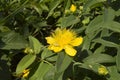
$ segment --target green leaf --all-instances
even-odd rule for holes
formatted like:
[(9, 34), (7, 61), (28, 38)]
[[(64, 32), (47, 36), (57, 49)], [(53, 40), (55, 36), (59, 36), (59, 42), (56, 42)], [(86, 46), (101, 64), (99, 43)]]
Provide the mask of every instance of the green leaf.
[(31, 5), (39, 14), (40, 16), (42, 14), (43, 10), (49, 11), (49, 10), (45, 3), (44, 2), (42, 3), (43, 2), (39, 3), (34, 1), (30, 4), (33, 4)]
[(40, 16), (42, 14), (42, 10), (40, 6), (40, 4), (34, 2), (33, 1), (32, 6), (39, 14)]
[(94, 18), (87, 27), (85, 33), (86, 31), (86, 33), (89, 37), (89, 38), (93, 39), (98, 33), (100, 33), (101, 30), (108, 29), (118, 32), (120, 31), (119, 24), (115, 23), (113, 20), (115, 16), (114, 13), (115, 15), (115, 11), (113, 9), (109, 8), (107, 10), (106, 8), (103, 15), (100, 15)]
[(101, 28), (103, 23), (102, 24), (103, 19), (103, 15), (99, 15), (101, 16), (98, 16), (90, 22), (91, 23), (87, 26), (86, 30), (86, 34), (89, 34), (90, 32), (90, 34), (100, 29)]
[(82, 50), (89, 50), (91, 41), (88, 37), (87, 35), (84, 39), (84, 44), (83, 42)]
[(18, 7), (10, 14), (6, 17), (1, 20), (0, 19), (0, 24), (4, 24), (5, 21), (9, 19), (11, 18), (9, 17), (14, 17), (15, 15), (21, 11), (21, 9), (23, 9), (25, 7), (29, 0), (27, 0), (25, 1), (23, 2), (25, 3), (21, 3), (23, 4)]
[(83, 60), (83, 62), (91, 64), (98, 63), (115, 63), (115, 58), (112, 57), (112, 56), (105, 54), (93, 54), (89, 56)]
[(88, 1), (84, 4), (83, 8), (84, 6), (83, 10), (85, 13), (89, 11), (90, 11), (91, 6), (92, 6), (98, 3), (106, 1), (107, 0), (86, 0)]
[(75, 24), (79, 22), (81, 20), (73, 15), (69, 15), (71, 16), (60, 18), (58, 21), (58, 26), (60, 26), (64, 28)]
[(0, 31), (2, 32), (6, 32), (11, 31), (10, 28), (9, 28), (6, 26), (1, 26), (0, 24)]
[(93, 42), (100, 43), (105, 46), (112, 47), (118, 47), (118, 44), (108, 41), (104, 40), (100, 38), (96, 38), (98, 39), (94, 39)]
[(5, 34), (4, 35), (2, 38), (2, 42), (0, 44), (1, 44), (0, 47), (2, 49), (21, 49), (26, 47), (28, 43), (27, 42), (24, 38), (23, 36), (18, 33), (13, 32), (15, 31), (10, 31), (12, 32), (9, 32)]
[(90, 22), (90, 23), (87, 27), (85, 33), (86, 33), (89, 40), (91, 40), (96, 37), (99, 32), (100, 34), (101, 29), (102, 31), (103, 19), (103, 15), (99, 15), (101, 16), (98, 16)]
[(113, 66), (109, 66), (108, 68), (110, 77), (107, 79), (112, 80), (118, 80), (120, 76), (120, 72), (119, 74), (115, 65)]
[(29, 80), (43, 80), (43, 78), (45, 75), (49, 70), (49, 68), (50, 70), (53, 66), (43, 62), (42, 61), (39, 65), (38, 69), (36, 71), (33, 75), (34, 76), (31, 76)]
[(117, 51), (116, 62), (117, 68), (120, 73), (120, 48), (116, 49), (119, 51)]
[(55, 67), (52, 68), (48, 70), (50, 71), (47, 72), (43, 78), (43, 80), (54, 80), (55, 68)]
[(120, 34), (120, 26), (119, 28), (120, 24), (120, 23), (113, 21), (114, 22), (110, 22), (107, 27), (106, 25), (105, 28), (106, 28), (115, 32), (119, 32)]
[(115, 11), (113, 9), (109, 8), (105, 10), (103, 16), (104, 14), (103, 22), (103, 26), (101, 27), (108, 29), (109, 29), (116, 32), (120, 32), (120, 26), (119, 28), (120, 24), (120, 23), (113, 21), (113, 20), (115, 16)]
[(34, 61), (36, 59), (36, 55), (33, 55), (29, 54), (25, 56), (24, 56), (18, 64), (16, 70), (16, 74), (22, 73), (23, 71), (24, 70), (30, 66)]
[(52, 15), (55, 9), (63, 0), (54, 0), (54, 1), (50, 3), (50, 10), (48, 14), (47, 18)]
[(108, 37), (113, 33), (110, 33), (108, 29), (104, 29), (101, 31), (101, 35), (99, 36), (104, 37)]
[(58, 54), (54, 53), (46, 48), (45, 47), (41, 55), (42, 61), (44, 59), (48, 61), (56, 61), (57, 59), (57, 55)]
[(103, 46), (101, 46), (94, 51), (94, 54), (99, 54), (105, 51), (105, 46), (101, 45)]
[(110, 24), (113, 20), (115, 16), (115, 12), (112, 8), (109, 8), (105, 9), (103, 16), (104, 14), (104, 21), (105, 23), (103, 24), (107, 25)]
[(65, 10), (68, 10), (71, 4), (71, 1), (69, 0), (64, 0), (65, 2)]
[(57, 72), (63, 72), (70, 64), (72, 60), (72, 58), (66, 54), (63, 53), (65, 52), (61, 52), (61, 54), (60, 52), (57, 59), (56, 66)]
[(117, 16), (120, 16), (120, 8), (119, 10), (115, 12), (116, 17)]
[(33, 49), (35, 54), (37, 54), (41, 51), (42, 47), (42, 44), (35, 38), (31, 36), (29, 36), (30, 46), (31, 49)]
[(50, 57), (53, 55), (54, 55), (54, 53), (46, 48), (44, 48), (43, 53), (42, 51), (41, 58), (44, 59)]
[(77, 62), (76, 61), (73, 65), (73, 73), (75, 69), (75, 66), (77, 66), (81, 68), (90, 69), (90, 68), (89, 64)]
[(70, 64), (72, 62), (72, 58), (63, 52), (62, 52), (60, 53), (59, 53), (56, 64), (55, 67), (56, 65), (56, 72), (54, 78), (54, 80), (56, 80), (60, 78), (60, 76), (62, 76), (65, 70)]

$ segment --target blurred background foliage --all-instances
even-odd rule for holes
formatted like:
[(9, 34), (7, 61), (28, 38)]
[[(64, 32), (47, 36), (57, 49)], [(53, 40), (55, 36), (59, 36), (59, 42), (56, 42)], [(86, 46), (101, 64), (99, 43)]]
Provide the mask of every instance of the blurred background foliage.
[[(120, 18), (120, 0), (0, 0), (0, 80), (118, 80), (120, 75)], [(65, 28), (69, 29), (73, 29), (76, 33), (84, 38), (84, 41), (81, 46), (76, 47), (77, 51), (78, 51), (76, 56), (72, 57), (69, 56), (63, 51), (57, 54), (47, 49), (47, 44), (45, 38), (51, 34), (57, 27)], [(30, 72), (28, 76), (24, 78), (23, 75), (24, 75), (23, 70), (28, 69)], [(76, 11), (71, 11), (70, 8), (72, 4), (76, 7)]]

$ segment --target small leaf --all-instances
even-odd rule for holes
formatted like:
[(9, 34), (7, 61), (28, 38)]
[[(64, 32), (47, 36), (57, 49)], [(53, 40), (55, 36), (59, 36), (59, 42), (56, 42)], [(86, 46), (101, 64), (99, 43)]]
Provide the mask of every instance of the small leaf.
[(105, 46), (101, 45), (103, 46), (101, 46), (94, 51), (94, 54), (99, 54), (105, 51)]
[(22, 73), (23, 71), (24, 70), (30, 66), (34, 61), (36, 59), (36, 55), (33, 55), (29, 54), (25, 56), (24, 56), (20, 62), (18, 64), (16, 70), (16, 74)]
[(29, 36), (30, 46), (31, 49), (33, 49), (35, 54), (37, 54), (41, 51), (42, 47), (42, 44), (35, 38), (31, 36)]

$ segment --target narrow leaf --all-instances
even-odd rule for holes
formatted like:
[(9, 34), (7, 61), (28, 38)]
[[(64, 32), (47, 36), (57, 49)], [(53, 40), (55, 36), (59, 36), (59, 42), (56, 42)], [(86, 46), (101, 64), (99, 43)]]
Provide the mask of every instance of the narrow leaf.
[(91, 64), (96, 63), (115, 63), (115, 58), (112, 57), (112, 56), (105, 54), (93, 54), (89, 56), (83, 60), (83, 62)]
[(22, 73), (23, 71), (24, 70), (32, 64), (36, 58), (36, 55), (33, 55), (29, 54), (25, 56), (24, 56), (20, 62), (18, 64), (16, 70), (16, 74)]
[(101, 43), (102, 45), (110, 47), (118, 47), (118, 44), (108, 41), (104, 40), (100, 38), (96, 38), (98, 39), (94, 39), (93, 42)]
[(116, 63), (118, 71), (120, 72), (120, 48), (118, 48), (116, 59)]

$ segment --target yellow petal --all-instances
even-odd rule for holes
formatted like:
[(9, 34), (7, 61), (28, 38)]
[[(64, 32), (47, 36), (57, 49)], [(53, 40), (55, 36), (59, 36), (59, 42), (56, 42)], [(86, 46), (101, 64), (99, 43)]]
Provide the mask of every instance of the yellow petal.
[(51, 44), (48, 48), (49, 50), (53, 50), (55, 52), (59, 52), (64, 48), (56, 46), (52, 45)]
[(29, 69), (27, 69), (23, 71), (23, 73), (22, 77), (24, 78), (28, 76), (30, 72)]
[(75, 56), (77, 52), (74, 48), (71, 48), (73, 47), (68, 45), (66, 46), (65, 47), (65, 52), (70, 56)]
[(44, 39), (46, 39), (48, 44), (53, 44), (55, 41), (56, 40), (52, 37), (47, 37)]
[(81, 37), (77, 37), (79, 38), (75, 38), (70, 44), (73, 46), (78, 46), (82, 44), (83, 40), (83, 38)]
[(75, 12), (76, 11), (76, 7), (73, 3), (70, 8), (70, 11)]

